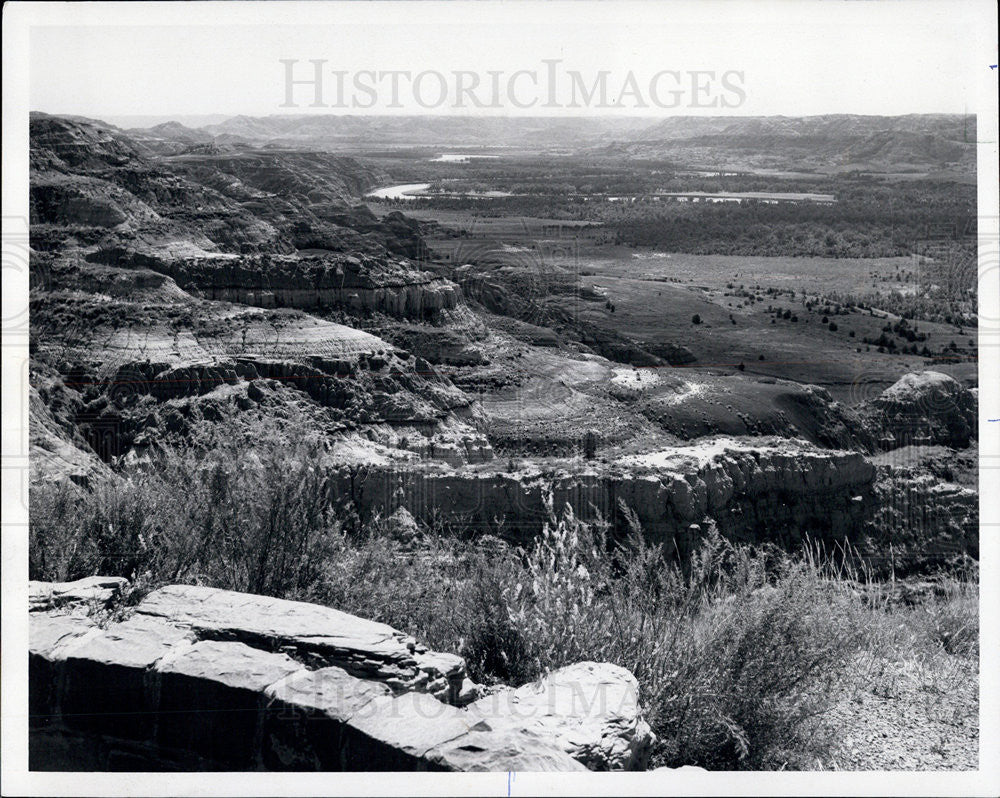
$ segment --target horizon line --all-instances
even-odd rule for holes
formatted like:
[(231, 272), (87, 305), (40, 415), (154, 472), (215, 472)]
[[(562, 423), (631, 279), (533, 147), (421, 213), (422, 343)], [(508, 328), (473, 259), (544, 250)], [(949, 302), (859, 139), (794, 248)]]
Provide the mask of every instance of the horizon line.
[(881, 114), (844, 111), (797, 114), (792, 113), (752, 114), (730, 113), (700, 114), (550, 114), (522, 114), (424, 113), (414, 112), (392, 113), (340, 113), (325, 111), (298, 113), (214, 113), (202, 112), (130, 113), (107, 113), (99, 114), (29, 109), (29, 116), (35, 114), (68, 118), (75, 117), (107, 122), (107, 118), (162, 119), (173, 122), (181, 118), (197, 118), (216, 117), (223, 121), (240, 118), (255, 119), (298, 119), (321, 118), (366, 119), (376, 118), (417, 119), (536, 120), (554, 121), (559, 120), (602, 121), (624, 120), (647, 121), (664, 121), (670, 119), (814, 119), (832, 117), (877, 118), (894, 119), (910, 117), (979, 117), (975, 111), (920, 111)]

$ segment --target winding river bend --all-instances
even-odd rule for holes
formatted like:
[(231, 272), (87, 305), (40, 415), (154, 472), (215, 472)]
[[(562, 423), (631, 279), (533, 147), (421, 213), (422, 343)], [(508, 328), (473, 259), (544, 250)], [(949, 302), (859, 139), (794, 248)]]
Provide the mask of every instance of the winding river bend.
[(385, 187), (369, 192), (365, 196), (370, 198), (377, 199), (402, 200), (415, 198), (414, 195), (419, 195), (431, 188), (429, 183), (415, 183), (413, 184), (402, 184)]

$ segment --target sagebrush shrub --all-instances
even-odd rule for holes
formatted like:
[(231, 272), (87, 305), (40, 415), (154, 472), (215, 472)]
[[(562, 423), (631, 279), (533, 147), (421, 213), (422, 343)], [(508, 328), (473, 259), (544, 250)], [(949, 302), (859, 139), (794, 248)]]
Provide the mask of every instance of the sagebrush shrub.
[(185, 449), (165, 448), (153, 454), (150, 462), (132, 467), (119, 475), (99, 479), (88, 491), (68, 484), (39, 484), (31, 490), (31, 539), (29, 565), (32, 579), (63, 580), (98, 573), (159, 582), (194, 582), (271, 595), (303, 592), (315, 580), (332, 530), (339, 524), (331, 506), (320, 438), (300, 429), (287, 434), (275, 429), (260, 429), (260, 443), (250, 447), (236, 429), (217, 428), (206, 431), (198, 446)]

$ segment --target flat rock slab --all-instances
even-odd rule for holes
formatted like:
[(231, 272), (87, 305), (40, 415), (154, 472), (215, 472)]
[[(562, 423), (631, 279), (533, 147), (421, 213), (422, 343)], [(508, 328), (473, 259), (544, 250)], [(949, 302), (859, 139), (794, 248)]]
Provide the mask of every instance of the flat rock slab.
[(76, 659), (82, 659), (129, 668), (144, 670), (169, 653), (189, 647), (194, 638), (190, 630), (176, 626), (154, 617), (136, 615), (128, 620), (110, 625), (72, 647), (69, 657)]
[(129, 739), (146, 740), (152, 738), (156, 699), (152, 692), (149, 670), (158, 660), (170, 653), (191, 646), (190, 631), (151, 617), (135, 616), (130, 619), (93, 632), (66, 646), (62, 653), (65, 680), (62, 710), (65, 721), (71, 727)]
[(519, 728), (496, 730), (479, 724), (466, 734), (436, 747), (425, 754), (428, 760), (452, 771), (491, 772), (560, 772), (587, 771), (586, 767), (568, 754), (549, 738), (529, 730)]
[(258, 692), (262, 692), (269, 686), (291, 674), (302, 669), (302, 665), (285, 654), (268, 652), (236, 642), (200, 641), (158, 661), (154, 669), (161, 675), (181, 675), (194, 679), (211, 681), (230, 688)]
[(268, 702), (263, 720), (262, 743), (262, 763), (270, 770), (364, 770), (363, 763), (349, 761), (344, 752), (351, 736), (350, 721), (376, 700), (391, 698), (392, 692), (385, 684), (355, 677), (338, 667), (332, 666), (313, 671), (300, 670), (266, 688), (265, 693)]
[(587, 769), (550, 740), (530, 730), (503, 728), (495, 731), (488, 723), (428, 695), (415, 692), (394, 698), (384, 685), (357, 678), (334, 666), (316, 671), (300, 671), (266, 689), (269, 699), (262, 737), (263, 763), (270, 770), (390, 771), (395, 770), (500, 771), (570, 771)]
[(423, 693), (409, 693), (401, 696), (374, 700), (352, 718), (350, 726), (353, 733), (345, 746), (345, 756), (355, 763), (368, 763), (362, 769), (408, 770), (445, 769), (440, 761), (426, 759), (425, 755), (433, 748), (446, 744), (467, 734), (477, 721), (466, 712)]
[(268, 697), (302, 709), (321, 713), (342, 722), (347, 722), (375, 699), (392, 697), (392, 691), (381, 683), (354, 677), (339, 667), (332, 666), (317, 670), (300, 670), (269, 686), (265, 691)]
[(31, 614), (29, 624), (29, 713), (31, 726), (48, 725), (56, 716), (61, 692), (63, 652), (70, 646), (85, 636), (94, 633), (97, 627), (92, 618), (69, 615), (38, 612)]
[(158, 616), (196, 629), (200, 632), (252, 637), (279, 644), (308, 640), (318, 645), (325, 640), (331, 647), (411, 654), (413, 639), (387, 625), (360, 618), (337, 610), (304, 603), (205, 587), (177, 585), (165, 587), (150, 593), (136, 609), (139, 614)]
[(159, 617), (194, 630), (199, 638), (238, 641), (269, 650), (293, 650), (313, 667), (338, 666), (355, 676), (383, 681), (397, 693), (413, 691), (428, 692), (450, 702), (457, 697), (465, 677), (465, 660), (452, 655), (418, 651), (413, 638), (387, 625), (364, 619), (333, 609), (310, 604), (197, 586), (169, 586), (153, 592), (137, 607), (138, 614)]
[(40, 613), (31, 615), (29, 625), (29, 655), (52, 659), (56, 657), (62, 648), (96, 628), (96, 624), (91, 618), (65, 614)]

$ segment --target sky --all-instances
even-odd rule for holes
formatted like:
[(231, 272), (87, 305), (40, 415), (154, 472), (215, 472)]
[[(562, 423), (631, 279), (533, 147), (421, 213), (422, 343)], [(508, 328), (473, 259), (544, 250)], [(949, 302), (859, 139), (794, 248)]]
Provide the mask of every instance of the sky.
[[(751, 3), (728, 0), (673, 2), (606, 3), (310, 3), (122, 4), (50, 4), (30, 31), (30, 103), (32, 110), (116, 120), (198, 118), (205, 122), (236, 114), (329, 113), (663, 116), (680, 114), (805, 115), (832, 113), (883, 114), (975, 112), (977, 78), (996, 60), (995, 39), (983, 24), (986, 4), (968, 1), (777, 0)], [(455, 71), (475, 74), (484, 109), (470, 102), (455, 108)], [(293, 86), (291, 107), (286, 104), (286, 68), (295, 80), (315, 77), (313, 60), (321, 61), (322, 107), (312, 107), (314, 86)], [(604, 71), (609, 100), (585, 102), (582, 91), (596, 82)], [(409, 72), (394, 96), (386, 73)], [(433, 72), (415, 93), (411, 77), (422, 72)], [(490, 72), (500, 74), (497, 95), (490, 95)], [(376, 86), (374, 92), (353, 89), (355, 80)], [(346, 89), (337, 95), (336, 71), (343, 73)], [(513, 90), (509, 81), (518, 70), (533, 74), (519, 76)], [(552, 94), (549, 69), (556, 70)]]

